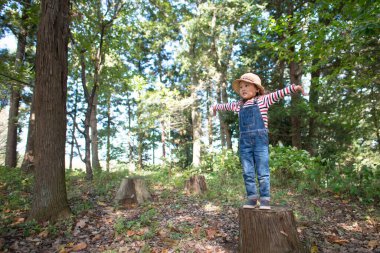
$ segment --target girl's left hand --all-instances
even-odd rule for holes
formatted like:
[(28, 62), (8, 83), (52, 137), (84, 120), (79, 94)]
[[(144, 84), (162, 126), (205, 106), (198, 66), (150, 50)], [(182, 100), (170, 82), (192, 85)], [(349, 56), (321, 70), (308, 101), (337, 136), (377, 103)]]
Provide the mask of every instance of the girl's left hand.
[(301, 92), (303, 96), (307, 96), (308, 95), (304, 90), (303, 86), (301, 85), (297, 85), (294, 87), (296, 91)]

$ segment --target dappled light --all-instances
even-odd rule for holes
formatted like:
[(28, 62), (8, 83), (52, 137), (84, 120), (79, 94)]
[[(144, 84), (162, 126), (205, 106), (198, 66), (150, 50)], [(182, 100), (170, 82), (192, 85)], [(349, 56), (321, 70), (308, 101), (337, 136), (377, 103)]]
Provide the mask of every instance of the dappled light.
[(0, 252), (196, 253), (226, 252), (259, 253), (365, 253), (380, 252), (380, 118), (379, 53), (380, 1), (368, 1), (214, 0), (190, 1), (156, 0), (74, 0), (7, 0), (0, 3)]

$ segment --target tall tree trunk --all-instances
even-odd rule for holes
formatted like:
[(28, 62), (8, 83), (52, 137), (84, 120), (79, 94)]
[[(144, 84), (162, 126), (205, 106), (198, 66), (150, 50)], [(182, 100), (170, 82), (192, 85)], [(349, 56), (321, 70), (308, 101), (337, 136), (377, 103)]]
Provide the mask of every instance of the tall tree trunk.
[[(291, 95), (292, 99), (291, 100), (291, 108), (292, 112), (291, 116), (292, 132), (292, 146), (296, 147), (297, 148), (301, 148), (301, 125), (300, 116), (298, 112), (299, 111), (298, 107), (300, 102), (300, 93), (296, 93)], [(300, 64), (293, 61), (290, 64), (290, 75), (291, 83), (294, 84), (299, 85), (300, 83), (301, 74), (302, 72)]]
[(133, 158), (133, 148), (131, 136), (132, 127), (131, 126), (132, 113), (131, 104), (130, 105), (131, 100), (129, 98), (129, 94), (127, 93), (127, 99), (128, 117), (128, 127), (127, 142), (129, 150), (129, 156), (128, 154), (129, 162), (131, 162)]
[(7, 138), (6, 147), (5, 162), (5, 166), (11, 167), (12, 168), (17, 166), (17, 134), (18, 122), (18, 118), (20, 99), (21, 95), (20, 94), (20, 88), (12, 86), (11, 89), (11, 94), (9, 111), (8, 126)]
[(27, 173), (30, 173), (34, 171), (34, 167), (33, 163), (34, 157), (33, 146), (34, 148), (35, 130), (35, 109), (34, 100), (34, 96), (33, 94), (30, 109), (28, 132), (27, 138), (26, 149), (21, 167), (22, 170)]
[[(143, 155), (144, 149), (143, 144), (144, 134), (143, 130), (139, 127), (138, 129), (137, 136), (137, 143), (138, 161), (138, 169), (141, 170), (143, 169)], [(137, 105), (137, 122), (140, 127), (142, 125), (141, 118), (141, 109), (139, 109), (139, 105)], [(138, 97), (142, 96), (140, 95), (142, 94), (138, 94)]]
[[(17, 136), (18, 122), (19, 108), (21, 96), (20, 88), (15, 86), (11, 86), (11, 93), (9, 113), (7, 139), (5, 159), (5, 165), (9, 167), (17, 167)], [(15, 63), (16, 70), (19, 70), (23, 63), (25, 52), (27, 33), (27, 28), (25, 22), (28, 17), (28, 10), (30, 6), (30, 0), (24, 2), (20, 33), (17, 36), (17, 47)]]
[(143, 169), (143, 134), (142, 130), (139, 129), (138, 131), (138, 135), (137, 137), (138, 141), (138, 145), (137, 149), (138, 153), (138, 169), (141, 170)]
[(91, 141), (92, 161), (92, 166), (94, 170), (100, 170), (101, 168), (98, 155), (98, 138), (97, 121), (97, 117), (96, 119), (97, 114), (97, 110), (98, 96), (96, 92), (94, 98), (92, 105), (91, 116), (90, 124), (91, 128)]
[[(221, 55), (218, 54), (217, 45), (218, 36), (216, 30), (217, 17), (216, 8), (213, 12), (213, 16), (211, 24), (212, 36), (212, 41), (211, 50), (214, 60), (215, 67), (219, 75), (218, 85), (217, 90), (217, 103), (228, 103), (227, 84), (227, 76), (226, 76), (229, 64), (231, 60), (232, 55), (233, 41), (231, 38), (235, 35), (235, 30), (234, 25), (227, 27), (229, 28), (227, 40), (229, 43), (222, 51)], [(223, 114), (219, 114), (220, 130), (222, 148), (226, 145), (227, 149), (232, 149), (232, 142), (231, 129), (228, 123), (227, 123)]]
[(84, 120), (85, 128), (84, 132), (85, 142), (85, 159), (86, 175), (86, 179), (90, 181), (93, 179), (93, 172), (91, 164), (91, 147), (90, 130), (91, 106), (89, 109), (88, 107), (85, 116), (85, 122)]
[(192, 120), (193, 142), (193, 154), (192, 163), (194, 167), (198, 167), (200, 165), (201, 143), (201, 136), (202, 132), (201, 127), (201, 113), (199, 107), (199, 100), (197, 97), (197, 92), (198, 82), (197, 78), (195, 74), (193, 74), (192, 79), (192, 94), (191, 94), (193, 102), (192, 107)]
[[(225, 123), (223, 114), (219, 113), (218, 112), (218, 117), (220, 124), (219, 128), (221, 144), (221, 145), (223, 149), (226, 145), (226, 135), (225, 137), (226, 130), (225, 132), (226, 125)], [(217, 103), (220, 104), (222, 103), (222, 98), (221, 100), (222, 94), (222, 89), (219, 83), (217, 90)]]
[[(316, 71), (312, 71), (311, 76), (311, 82), (309, 96), (309, 103), (311, 110), (311, 114), (309, 118), (309, 131), (307, 145), (307, 149), (311, 155), (315, 155), (316, 131), (317, 127), (316, 124), (316, 120), (318, 116), (318, 110), (319, 88), (319, 79), (321, 72), (320, 68), (315, 70)], [(313, 66), (317, 66), (318, 60), (313, 60)]]
[[(224, 70), (226, 71), (222, 73), (220, 83), (221, 83), (221, 87), (222, 103), (228, 103), (227, 84), (227, 80), (226, 75), (227, 69)], [(224, 120), (223, 123), (224, 127), (223, 128), (225, 132), (224, 132), (227, 149), (232, 149), (232, 142), (231, 129), (228, 123)]]
[(211, 87), (210, 84), (207, 88), (207, 111), (208, 127), (208, 136), (209, 148), (211, 152), (213, 149), (212, 145), (213, 143), (213, 125), (212, 121), (213, 117), (213, 113), (214, 112), (210, 111), (210, 107), (212, 103), (210, 97), (211, 99)]
[(152, 162), (154, 166), (155, 164), (155, 143), (153, 137), (151, 142), (152, 146)]
[(87, 105), (86, 114), (85, 112), (84, 128), (85, 128), (83, 133), (85, 140), (85, 156), (84, 160), (86, 169), (86, 179), (88, 180), (92, 180), (93, 178), (93, 173), (91, 163), (91, 153), (90, 124), (92, 105), (92, 103), (94, 95), (96, 92), (96, 86), (93, 86), (93, 88), (91, 94), (89, 92), (87, 87), (86, 78), (86, 70), (85, 59), (84, 55), (85, 51), (81, 50), (80, 54), (81, 68), (81, 78), (83, 90), (84, 92)]
[(69, 20), (69, 0), (42, 0), (40, 21), (37, 38), (36, 63), (36, 81), (34, 93), (35, 111), (36, 122), (35, 123), (34, 161), (35, 169), (34, 174), (35, 176), (33, 193), (33, 199), (29, 218), (39, 221), (55, 220), (55, 219), (69, 216), (71, 212), (68, 205), (65, 181), (65, 153), (66, 131), (66, 114), (67, 80), (68, 65), (67, 60)]
[[(296, 93), (291, 95), (291, 124), (292, 146), (297, 148), (301, 148), (301, 124), (299, 112), (300, 94)], [(296, 50), (294, 45), (290, 45), (289, 48), (290, 63), (289, 64), (290, 78), (291, 84), (300, 85), (301, 78), (302, 72), (301, 62), (296, 60)], [(287, 13), (290, 17), (294, 16), (295, 3), (291, 1), (286, 2), (287, 8)], [(288, 23), (289, 36), (294, 36), (296, 31), (296, 26), (291, 17)]]
[[(276, 144), (280, 142), (283, 143), (290, 143), (289, 139), (290, 137), (288, 133), (289, 132), (289, 128), (288, 124), (283, 124), (288, 116), (286, 114), (282, 114), (277, 116), (276, 121), (272, 120), (273, 124), (271, 124), (271, 129), (275, 130), (273, 131), (269, 131), (269, 138), (271, 141), (271, 143)], [(280, 59), (279, 59), (276, 65), (276, 68), (274, 72), (278, 74), (274, 76), (273, 81), (274, 87), (276, 87), (276, 89), (283, 89), (285, 86), (284, 76), (285, 72), (285, 61)], [(285, 102), (282, 98), (277, 104), (276, 106), (281, 107), (283, 110), (285, 103)]]
[(161, 136), (162, 152), (162, 157), (165, 158), (166, 156), (166, 139), (165, 126), (165, 122), (163, 121), (160, 122), (161, 126)]
[(73, 165), (74, 152), (75, 138), (76, 127), (77, 109), (77, 105), (79, 101), (78, 88), (78, 83), (76, 84), (75, 95), (73, 113), (73, 118), (72, 116), (73, 123), (71, 135), (70, 152), (69, 158), (70, 156), (69, 163), (69, 168), (72, 169)]
[(107, 138), (106, 157), (106, 169), (108, 173), (110, 169), (111, 151), (111, 94), (108, 98), (107, 103)]

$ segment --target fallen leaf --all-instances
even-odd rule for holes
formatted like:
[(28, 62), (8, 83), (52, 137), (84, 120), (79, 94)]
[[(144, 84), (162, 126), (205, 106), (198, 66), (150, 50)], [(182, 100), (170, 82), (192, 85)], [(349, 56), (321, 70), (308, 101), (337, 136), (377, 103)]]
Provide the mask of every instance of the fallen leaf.
[(379, 246), (379, 241), (375, 240), (372, 240), (368, 242), (368, 247), (372, 250), (373, 250)]
[(162, 240), (165, 244), (169, 246), (173, 247), (178, 243), (174, 240), (169, 238), (163, 238)]
[(92, 240), (95, 241), (100, 240), (101, 239), (101, 235), (99, 234), (97, 234), (97, 236), (96, 234)]
[(214, 238), (217, 232), (217, 230), (213, 228), (209, 228), (211, 229), (206, 229), (206, 235), (207, 239), (211, 240), (212, 239)]
[(68, 251), (67, 252), (65, 248), (61, 248), (58, 252), (59, 253), (67, 253)]
[(87, 248), (87, 244), (84, 242), (80, 242), (82, 243), (77, 244), (74, 246), (73, 247), (71, 250), (72, 251), (79, 251)]
[(310, 253), (318, 253), (318, 251), (319, 253), (318, 248), (315, 242), (313, 242), (310, 250)]
[(107, 206), (107, 204), (103, 202), (99, 201), (96, 203), (101, 206)]
[(196, 226), (192, 229), (192, 234), (197, 237), (200, 235), (201, 227), (199, 227), (198, 225)]
[(40, 232), (38, 236), (42, 238), (47, 238), (49, 233), (47, 230), (42, 231), (41, 234)]
[(132, 230), (128, 230), (127, 233), (128, 238), (129, 237), (135, 235), (136, 233), (136, 232)]
[(87, 219), (83, 219), (79, 220), (76, 224), (76, 228), (82, 228), (86, 225)]
[(339, 237), (331, 235), (332, 236), (328, 236), (327, 238), (327, 242), (328, 241), (331, 243), (339, 244), (340, 245), (344, 245), (344, 244), (349, 242), (348, 240), (344, 239), (340, 239)]
[(17, 218), (16, 221), (11, 225), (16, 225), (24, 222), (25, 220), (25, 218)]

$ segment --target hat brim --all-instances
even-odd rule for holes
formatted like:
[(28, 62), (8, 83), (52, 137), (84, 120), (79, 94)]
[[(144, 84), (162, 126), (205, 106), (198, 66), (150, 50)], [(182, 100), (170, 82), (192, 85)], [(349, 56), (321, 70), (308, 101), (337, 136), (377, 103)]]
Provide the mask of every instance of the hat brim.
[(239, 95), (240, 95), (240, 89), (239, 85), (240, 81), (244, 81), (248, 83), (255, 84), (259, 91), (260, 96), (265, 94), (265, 90), (263, 86), (260, 84), (259, 84), (252, 82), (248, 81), (245, 79), (235, 79), (237, 80), (233, 81), (232, 86), (233, 90)]

